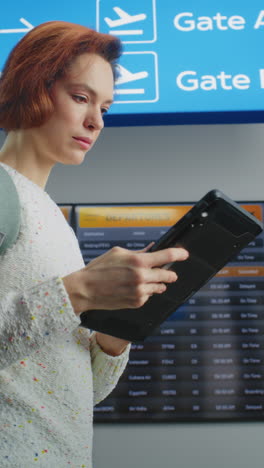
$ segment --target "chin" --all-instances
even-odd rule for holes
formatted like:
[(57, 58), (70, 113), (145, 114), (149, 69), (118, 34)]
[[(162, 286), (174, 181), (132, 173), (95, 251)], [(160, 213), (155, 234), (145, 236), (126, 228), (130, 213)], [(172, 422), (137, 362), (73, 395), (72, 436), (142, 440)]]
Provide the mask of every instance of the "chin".
[(86, 153), (81, 154), (83, 155), (77, 154), (79, 155), (70, 155), (72, 156), (66, 159), (68, 160), (64, 159), (63, 164), (70, 165), (75, 165), (77, 166), (82, 164), (85, 158), (86, 154)]

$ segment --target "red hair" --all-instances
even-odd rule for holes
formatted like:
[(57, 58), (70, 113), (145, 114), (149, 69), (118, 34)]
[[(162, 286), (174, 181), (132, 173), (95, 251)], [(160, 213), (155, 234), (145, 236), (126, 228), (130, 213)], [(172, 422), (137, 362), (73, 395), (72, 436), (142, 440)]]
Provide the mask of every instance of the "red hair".
[(6, 130), (25, 129), (39, 126), (46, 122), (53, 113), (53, 105), (50, 95), (50, 91), (53, 83), (64, 75), (72, 61), (78, 56), (84, 53), (96, 53), (110, 63), (115, 78), (116, 62), (121, 53), (121, 44), (119, 39), (111, 35), (100, 33), (81, 25), (60, 21), (51, 21), (38, 26), (25, 35), (12, 50), (5, 64), (0, 80), (0, 126)]

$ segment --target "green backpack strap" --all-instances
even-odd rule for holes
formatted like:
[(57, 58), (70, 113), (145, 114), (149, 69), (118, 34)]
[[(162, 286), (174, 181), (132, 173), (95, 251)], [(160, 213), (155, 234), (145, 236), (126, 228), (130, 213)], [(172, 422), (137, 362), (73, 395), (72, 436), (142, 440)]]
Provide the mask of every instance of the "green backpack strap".
[(20, 204), (18, 194), (14, 183), (12, 179), (4, 168), (0, 164), (0, 255), (3, 255), (7, 249), (11, 247), (16, 241), (19, 233), (21, 220), (20, 213)]

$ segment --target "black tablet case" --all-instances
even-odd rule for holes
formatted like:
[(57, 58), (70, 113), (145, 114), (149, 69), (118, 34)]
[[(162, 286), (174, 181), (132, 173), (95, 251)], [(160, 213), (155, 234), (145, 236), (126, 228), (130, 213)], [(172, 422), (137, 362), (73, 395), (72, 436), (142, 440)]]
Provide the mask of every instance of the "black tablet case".
[(258, 219), (228, 197), (219, 190), (213, 190), (209, 192), (158, 241), (151, 250), (153, 251), (173, 246), (181, 246), (189, 250), (189, 257), (186, 261), (173, 263), (169, 268), (177, 272), (178, 280), (174, 283), (167, 286), (167, 290), (162, 294), (153, 296), (141, 307), (137, 309), (105, 310), (91, 310), (81, 314), (81, 326), (85, 327), (134, 342), (141, 341), (155, 332), (156, 328), (172, 313), (204, 285), (221, 269), (243, 248), (257, 236), (263, 229), (262, 223)]

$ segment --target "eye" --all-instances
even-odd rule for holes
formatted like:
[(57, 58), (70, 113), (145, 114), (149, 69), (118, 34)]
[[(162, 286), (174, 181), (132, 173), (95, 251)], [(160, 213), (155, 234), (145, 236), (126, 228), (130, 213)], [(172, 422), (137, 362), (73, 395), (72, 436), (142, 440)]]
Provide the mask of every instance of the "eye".
[(101, 114), (104, 115), (109, 111), (109, 108), (101, 108)]
[(77, 102), (82, 103), (86, 103), (87, 101), (87, 97), (83, 95), (72, 95), (73, 99)]

